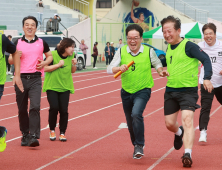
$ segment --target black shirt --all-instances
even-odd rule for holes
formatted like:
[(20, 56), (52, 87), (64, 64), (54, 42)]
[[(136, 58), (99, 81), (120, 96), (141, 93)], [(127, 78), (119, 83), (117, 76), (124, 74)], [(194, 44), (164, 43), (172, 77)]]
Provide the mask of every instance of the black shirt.
[(16, 51), (16, 47), (3, 33), (2, 36), (2, 53), (4, 56), (5, 51), (11, 54), (15, 53)]
[[(185, 48), (185, 52), (187, 56), (191, 58), (195, 58), (199, 60), (204, 66), (204, 80), (210, 80), (212, 75), (212, 67), (211, 62), (208, 55), (202, 50), (201, 49), (198, 45), (192, 42), (188, 41), (186, 44)], [(176, 88), (166, 87), (166, 92), (184, 92), (182, 91), (191, 92), (197, 92), (198, 88), (198, 86), (196, 87), (192, 87), (180, 88)], [(181, 42), (180, 43), (173, 45), (171, 45), (171, 49), (174, 50)], [(162, 60), (161, 61), (164, 67), (165, 65), (166, 67), (166, 59), (164, 59)]]
[[(25, 34), (21, 39), (21, 40), (26, 42), (27, 43), (34, 43), (37, 39), (38, 41), (38, 37), (35, 35), (34, 39), (30, 41), (29, 42), (26, 38), (25, 40)], [(43, 46), (44, 48), (43, 53), (46, 53), (50, 51), (48, 44), (42, 39), (43, 41)], [(15, 41), (14, 44), (17, 46), (18, 41), (19, 39)]]

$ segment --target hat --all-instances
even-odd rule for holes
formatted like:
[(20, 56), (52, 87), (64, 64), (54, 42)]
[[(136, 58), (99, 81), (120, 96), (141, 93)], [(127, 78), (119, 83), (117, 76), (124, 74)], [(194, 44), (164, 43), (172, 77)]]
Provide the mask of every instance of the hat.
[(114, 44), (112, 41), (110, 44)]
[(54, 16), (58, 15), (56, 14), (55, 12)]

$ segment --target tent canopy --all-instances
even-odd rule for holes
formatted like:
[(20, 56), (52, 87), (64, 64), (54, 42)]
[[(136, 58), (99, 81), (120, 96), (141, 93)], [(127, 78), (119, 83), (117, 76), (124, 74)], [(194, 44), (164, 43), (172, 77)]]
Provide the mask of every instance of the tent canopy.
[[(201, 23), (197, 22), (192, 22), (194, 23), (189, 23), (181, 24), (181, 32), (180, 36), (183, 37), (190, 39), (203, 39), (202, 29), (203, 25)], [(150, 31), (143, 33), (143, 38), (147, 38), (160, 39), (164, 39), (162, 30), (162, 26), (160, 26)], [(216, 32), (216, 35), (218, 39), (222, 39), (222, 33)]]

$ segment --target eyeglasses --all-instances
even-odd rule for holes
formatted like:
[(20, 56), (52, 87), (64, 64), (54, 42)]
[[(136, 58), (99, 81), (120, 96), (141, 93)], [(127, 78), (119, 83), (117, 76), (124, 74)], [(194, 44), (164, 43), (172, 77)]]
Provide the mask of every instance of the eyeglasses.
[(140, 39), (142, 38), (140, 37), (134, 37), (136, 38), (127, 37), (127, 40), (130, 41), (135, 41), (135, 42), (139, 40)]

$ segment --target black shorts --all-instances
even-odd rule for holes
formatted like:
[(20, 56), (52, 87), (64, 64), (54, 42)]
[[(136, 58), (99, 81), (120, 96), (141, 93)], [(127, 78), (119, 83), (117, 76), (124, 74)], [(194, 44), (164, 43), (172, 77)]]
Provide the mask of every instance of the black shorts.
[(174, 113), (180, 110), (190, 110), (194, 112), (196, 109), (200, 108), (200, 106), (196, 104), (199, 97), (197, 93), (193, 92), (165, 92), (164, 97), (164, 115), (169, 115)]

